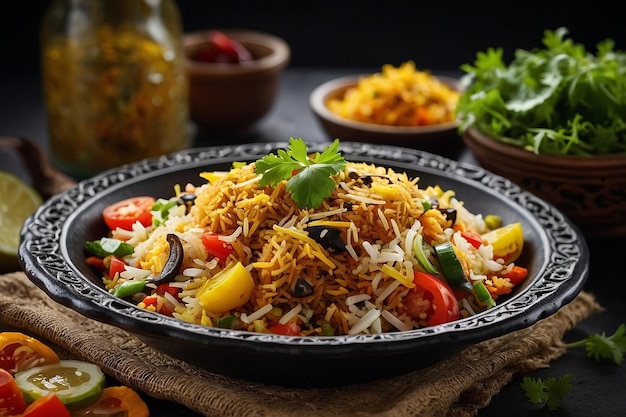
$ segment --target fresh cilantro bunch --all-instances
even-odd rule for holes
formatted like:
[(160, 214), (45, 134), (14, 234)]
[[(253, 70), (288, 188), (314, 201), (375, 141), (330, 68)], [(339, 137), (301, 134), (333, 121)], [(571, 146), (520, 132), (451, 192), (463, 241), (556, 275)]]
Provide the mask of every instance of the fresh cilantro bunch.
[(522, 381), (521, 385), (524, 390), (529, 401), (533, 403), (547, 406), (549, 410), (553, 411), (558, 409), (558, 405), (561, 401), (570, 391), (572, 386), (571, 384), (572, 374), (567, 374), (558, 378), (550, 377), (545, 380), (540, 378), (536, 379), (529, 377), (524, 377)]
[(317, 152), (310, 156), (307, 151), (307, 146), (301, 138), (290, 138), (288, 150), (278, 150), (276, 155), (271, 153), (255, 162), (255, 172), (262, 175), (260, 186), (275, 185), (281, 181), (287, 180), (286, 188), (291, 194), (292, 198), (300, 208), (316, 208), (320, 206), (323, 199), (329, 197), (337, 185), (331, 177), (344, 169), (346, 161), (339, 152), (339, 143), (337, 139), (321, 153)]
[(503, 49), (492, 48), (477, 54), (474, 65), (467, 64), (460, 66), (465, 73), (462, 81), (466, 88), (459, 101), (456, 110), (461, 131), (473, 126), (491, 137), (526, 149), (537, 154), (564, 155), (596, 155), (621, 153), (626, 152), (626, 52), (614, 50), (614, 42), (608, 39), (599, 43), (595, 54), (588, 52), (583, 45), (575, 43), (566, 37), (567, 28), (560, 28), (555, 31), (545, 31), (543, 41), (545, 48), (528, 51), (517, 49), (510, 65), (503, 63)]

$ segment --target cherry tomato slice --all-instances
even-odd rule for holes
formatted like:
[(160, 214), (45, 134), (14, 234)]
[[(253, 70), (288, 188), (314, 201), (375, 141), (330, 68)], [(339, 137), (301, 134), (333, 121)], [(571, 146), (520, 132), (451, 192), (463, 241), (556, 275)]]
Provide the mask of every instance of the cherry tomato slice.
[(32, 337), (19, 332), (2, 332), (0, 335), (0, 368), (5, 370), (13, 374), (37, 366), (60, 362), (58, 356), (51, 348)]
[(169, 285), (168, 283), (166, 283), (158, 285), (155, 291), (155, 292), (163, 297), (166, 292), (168, 293), (172, 296), (176, 298), (177, 298), (179, 293), (181, 292), (181, 288)]
[(300, 335), (301, 330), (299, 324), (291, 322), (286, 324), (277, 324), (272, 326), (268, 328), (269, 331), (276, 334), (285, 335)]
[(24, 412), (26, 405), (23, 395), (17, 383), (11, 374), (7, 371), (3, 369), (0, 369), (0, 416), (17, 416)]
[(231, 246), (219, 239), (219, 235), (207, 232), (202, 235), (202, 241), (208, 253), (216, 257), (223, 263), (233, 251)]
[[(416, 285), (413, 290), (413, 294), (420, 290), (430, 294), (432, 306), (428, 313), (429, 317), (426, 323), (431, 326), (442, 324), (456, 320), (460, 318), (460, 313), (457, 301), (451, 288), (444, 282), (430, 274), (419, 271), (414, 271), (414, 282)], [(403, 302), (411, 302), (411, 297), (407, 298), (411, 293), (408, 293)]]
[(138, 196), (120, 201), (105, 208), (102, 214), (105, 222), (110, 230), (114, 230), (118, 227), (125, 230), (132, 230), (132, 226), (138, 221), (145, 227), (152, 225), (152, 217), (151, 210), (155, 203), (155, 198), (147, 196)]
[(29, 405), (24, 412), (23, 417), (72, 417), (69, 411), (54, 392), (51, 392), (46, 395), (39, 398)]

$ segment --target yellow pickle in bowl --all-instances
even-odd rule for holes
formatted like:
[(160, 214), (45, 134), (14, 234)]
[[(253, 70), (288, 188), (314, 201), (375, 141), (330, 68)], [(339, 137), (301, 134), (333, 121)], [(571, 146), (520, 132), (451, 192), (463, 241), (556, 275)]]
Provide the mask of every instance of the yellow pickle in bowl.
[(348, 89), (342, 98), (329, 100), (328, 107), (331, 111), (341, 117), (352, 120), (361, 122), (392, 126), (427, 126), (455, 121), (454, 112), (460, 93), (435, 77), (430, 72), (417, 70), (414, 61), (406, 61), (397, 68), (390, 64), (383, 65), (381, 72), (360, 78), (357, 85)]
[(183, 149), (188, 146), (189, 137), (187, 133), (188, 109), (187, 99), (188, 90), (184, 67), (179, 13), (173, 2), (165, 0), (148, 3), (140, 0), (76, 2), (57, 0), (51, 4), (42, 24), (42, 68), (50, 147), (54, 161), (63, 170), (76, 176), (83, 177), (127, 163)]

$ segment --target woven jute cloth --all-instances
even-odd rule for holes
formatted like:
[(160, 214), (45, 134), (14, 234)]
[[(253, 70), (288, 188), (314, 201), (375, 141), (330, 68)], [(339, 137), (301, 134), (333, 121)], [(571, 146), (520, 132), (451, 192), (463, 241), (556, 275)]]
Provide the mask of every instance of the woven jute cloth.
[(602, 309), (591, 294), (584, 292), (553, 315), (525, 329), (468, 347), (449, 358), (430, 367), (405, 375), (378, 381), (335, 388), (294, 389), (244, 381), (213, 374), (180, 361), (149, 347), (125, 331), (87, 318), (53, 301), (21, 272), (0, 276), (0, 324), (20, 329), (49, 343), (63, 355), (97, 363), (107, 375), (152, 397), (177, 402), (202, 415), (223, 417), (276, 416), (318, 417), (331, 416), (474, 416), (514, 377), (547, 365), (566, 351), (561, 341), (564, 334), (587, 316)]

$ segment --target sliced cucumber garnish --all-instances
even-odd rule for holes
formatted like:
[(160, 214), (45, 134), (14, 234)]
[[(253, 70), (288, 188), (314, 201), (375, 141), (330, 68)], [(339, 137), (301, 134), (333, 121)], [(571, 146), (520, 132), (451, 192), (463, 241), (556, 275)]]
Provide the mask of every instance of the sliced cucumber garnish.
[(22, 392), (27, 403), (31, 403), (37, 399), (53, 391), (69, 410), (76, 410), (87, 407), (100, 397), (105, 383), (105, 376), (98, 366), (88, 362), (73, 360), (63, 360), (58, 363), (34, 367), (16, 374), (15, 379)]
[(472, 285), (467, 279), (465, 275), (461, 264), (457, 257), (451, 242), (445, 242), (433, 246), (438, 259), (443, 274), (451, 287), (461, 290), (472, 290)]

